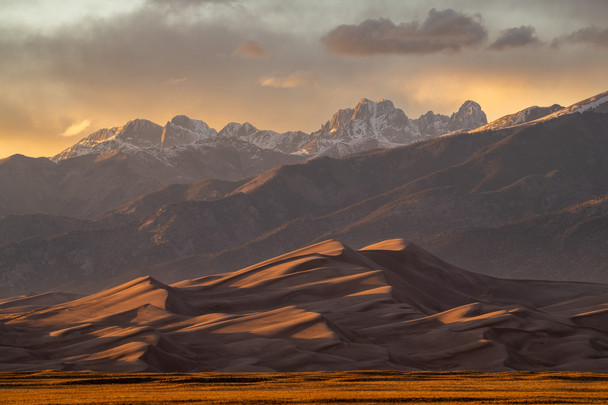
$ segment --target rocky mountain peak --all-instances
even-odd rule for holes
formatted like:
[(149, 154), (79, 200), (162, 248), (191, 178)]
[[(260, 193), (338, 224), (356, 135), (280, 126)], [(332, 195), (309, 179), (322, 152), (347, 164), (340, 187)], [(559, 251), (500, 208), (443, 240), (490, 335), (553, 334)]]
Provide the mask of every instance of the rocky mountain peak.
[(359, 119), (368, 119), (380, 115), (384, 115), (389, 114), (395, 110), (394, 104), (389, 100), (381, 99), (376, 102), (363, 98), (355, 105), (353, 114), (350, 120)]
[(202, 121), (192, 119), (184, 115), (177, 115), (172, 118), (170, 122), (183, 128), (188, 129), (192, 131), (197, 131), (202, 127), (208, 129), (208, 125)]
[(165, 147), (187, 144), (217, 136), (217, 132), (202, 121), (192, 119), (184, 115), (177, 115), (169, 122), (167, 122), (162, 132), (162, 146)]
[(403, 111), (395, 107), (390, 100), (382, 99), (375, 102), (363, 97), (353, 108), (341, 109), (315, 133), (311, 134), (311, 139), (298, 152), (310, 155), (319, 154), (334, 156), (343, 156), (349, 154), (377, 148), (388, 147), (394, 144), (401, 144), (410, 143), (419, 140), (419, 130), (407, 117)]
[(248, 122), (242, 123), (230, 122), (219, 132), (218, 136), (223, 137), (228, 137), (245, 138), (250, 136), (258, 131), (258, 129)]
[(487, 118), (480, 105), (474, 101), (468, 100), (462, 104), (457, 113), (453, 113), (448, 124), (447, 128), (449, 132), (459, 130), (464, 130), (473, 129), (481, 126), (487, 124)]
[(432, 111), (428, 111), (428, 112), (422, 115), (417, 119), (415, 121), (418, 127), (421, 134), (425, 134), (431, 137), (439, 136), (447, 132), (447, 124), (449, 123), (450, 117), (446, 115), (436, 114)]
[(376, 103), (366, 98), (363, 98), (354, 106), (353, 113), (350, 119), (363, 119), (368, 118), (375, 115), (376, 109)]
[(324, 128), (329, 132), (336, 131), (346, 126), (346, 124), (351, 120), (354, 111), (351, 107), (347, 109), (341, 109), (336, 113), (332, 117), (329, 122), (325, 124)]
[(101, 129), (89, 135), (67, 149), (52, 157), (52, 161), (58, 161), (82, 155), (102, 152), (127, 148), (136, 148), (161, 146), (163, 127), (148, 120), (142, 119), (135, 119), (128, 122), (121, 127), (117, 127)]
[(162, 127), (150, 121), (143, 119), (135, 119), (128, 122), (116, 132), (116, 138), (122, 141), (138, 147), (157, 146), (161, 144), (162, 134)]
[[(370, 100), (366, 98), (362, 98), (353, 108), (342, 109), (333, 115), (331, 119), (322, 127), (321, 131), (332, 133), (343, 131), (354, 125), (364, 125), (361, 123), (373, 120), (391, 120), (408, 121), (402, 110), (395, 108), (391, 100), (381, 99), (376, 102)], [(359, 124), (352, 124), (358, 120)], [(375, 134), (369, 134), (372, 136)]]

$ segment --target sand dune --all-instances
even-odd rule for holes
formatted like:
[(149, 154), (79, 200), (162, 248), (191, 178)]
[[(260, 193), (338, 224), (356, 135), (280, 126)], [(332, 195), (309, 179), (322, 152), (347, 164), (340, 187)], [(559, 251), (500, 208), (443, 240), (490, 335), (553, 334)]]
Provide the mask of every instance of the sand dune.
[(473, 273), (455, 267), (400, 239), (381, 242), (356, 251), (336, 241), (330, 240), (271, 259), (239, 271), (185, 281), (168, 286), (150, 277), (143, 277), (82, 299), (58, 293), (0, 301), (0, 371), (45, 369), (111, 371), (288, 371), (374, 369), (482, 370), (487, 371), (524, 370), (563, 370), (608, 371), (608, 286), (600, 284), (504, 280)]
[(55, 292), (46, 293), (29, 296), (23, 296), (1, 299), (0, 302), (0, 314), (5, 313), (13, 314), (21, 312), (29, 312), (33, 310), (47, 307), (51, 305), (59, 304), (77, 299), (82, 296), (78, 294)]

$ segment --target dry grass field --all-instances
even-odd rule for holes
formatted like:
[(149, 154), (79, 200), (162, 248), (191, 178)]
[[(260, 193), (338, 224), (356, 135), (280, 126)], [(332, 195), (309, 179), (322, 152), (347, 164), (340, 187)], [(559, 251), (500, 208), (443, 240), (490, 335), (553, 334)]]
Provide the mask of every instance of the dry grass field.
[(393, 403), (416, 404), (440, 403), (471, 404), (608, 404), (608, 375), (585, 373), (529, 373), (525, 372), (503, 373), (366, 371), (294, 373), (237, 373), (153, 374), (149, 373), (127, 374), (56, 372), (43, 372), (0, 373), (0, 403), (7, 404), (51, 403), (56, 404), (160, 404), (177, 403), (198, 404), (323, 404), (372, 404)]

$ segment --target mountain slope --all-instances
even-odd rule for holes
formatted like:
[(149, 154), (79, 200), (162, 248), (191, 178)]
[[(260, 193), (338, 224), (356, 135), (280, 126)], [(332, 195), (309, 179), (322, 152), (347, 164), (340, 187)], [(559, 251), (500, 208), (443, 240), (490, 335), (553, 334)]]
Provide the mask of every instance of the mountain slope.
[(30, 214), (28, 215), (7, 215), (0, 218), (0, 245), (30, 238), (41, 238), (54, 236), (77, 230), (95, 228), (95, 223), (89, 221), (52, 215), (38, 214)]
[(527, 123), (549, 115), (564, 108), (557, 104), (547, 107), (543, 107), (533, 106), (512, 114), (507, 115), (500, 118), (487, 124), (477, 128), (480, 131), (500, 129)]
[(336, 241), (327, 241), (277, 257), (239, 271), (166, 285), (150, 277), (141, 277), (105, 291), (72, 301), (58, 295), (49, 306), (23, 306), (23, 299), (0, 304), (0, 370), (82, 370), (124, 372), (145, 371), (182, 372), (211, 371), (298, 371), (363, 369), (515, 371), (575, 370), (605, 372), (608, 368), (608, 330), (605, 325), (607, 285), (595, 284), (500, 280), (459, 269), (402, 240), (390, 240), (356, 251)]
[(203, 143), (196, 148), (171, 147), (167, 149), (173, 157), (169, 165), (164, 159), (167, 155), (158, 156), (154, 153), (157, 149), (140, 148), (129, 151), (117, 149), (95, 154), (88, 154), (55, 162), (43, 158), (35, 159), (17, 155), (0, 160), (0, 185), (3, 191), (0, 196), (0, 217), (9, 214), (27, 214), (44, 213), (82, 218), (93, 218), (141, 196), (173, 183), (191, 183), (208, 178), (223, 180), (235, 180), (263, 172), (276, 166), (304, 161), (303, 157), (262, 149), (243, 141), (218, 139), (210, 145)]
[[(497, 236), (493, 245), (487, 245), (494, 255), (471, 255), (471, 261), (463, 261), (466, 250), (456, 239), (442, 238), (444, 234), (501, 228), (553, 213), (558, 220), (568, 208), (594, 200), (608, 193), (608, 137), (608, 113), (590, 111), (568, 114), (533, 124), (502, 129), (454, 134), (400, 147), (339, 159), (325, 157), (309, 160), (304, 164), (279, 167), (252, 178), (235, 182), (209, 182), (190, 187), (177, 185), (134, 200), (97, 221), (47, 232), (24, 234), (0, 246), (0, 294), (5, 295), (58, 288), (74, 288), (87, 292), (148, 273), (169, 282), (200, 274), (233, 270), (255, 261), (328, 238), (338, 238), (354, 246), (361, 246), (386, 237), (403, 237), (422, 242), (428, 250), (442, 252), (447, 259), (470, 266), (474, 270), (504, 277), (546, 278), (606, 282), (606, 263), (600, 254), (583, 255), (573, 251), (603, 249), (602, 226), (585, 226), (580, 233), (561, 228), (557, 234), (541, 226), (538, 240), (549, 241), (569, 235), (572, 257), (585, 257), (584, 261), (556, 260), (556, 244), (547, 242), (532, 249), (500, 250), (508, 242)], [(96, 164), (104, 163), (92, 154), (59, 162), (58, 167), (82, 159), (95, 159)], [(587, 213), (575, 210), (575, 223), (585, 223)], [(43, 160), (34, 160), (43, 167), (53, 164)], [(550, 269), (538, 266), (542, 262), (553, 263)], [(505, 231), (504, 238), (513, 237)]]
[(608, 90), (567, 107), (565, 107), (555, 104), (549, 107), (541, 107), (533, 106), (513, 114), (502, 117), (486, 125), (480, 126), (472, 130), (471, 132), (502, 129), (514, 126), (528, 126), (554, 119), (561, 116), (582, 113), (586, 111), (600, 113), (608, 113)]
[(234, 181), (229, 181), (212, 179), (204, 180), (191, 184), (172, 184), (157, 191), (152, 193), (143, 195), (107, 213), (92, 223), (115, 224), (120, 224), (120, 222), (128, 220), (136, 220), (144, 216), (150, 215), (161, 209), (165, 205), (177, 203), (185, 201), (214, 201), (223, 198), (237, 189), (242, 185), (248, 182), (251, 178), (246, 178)]
[[(586, 280), (599, 280), (606, 279), (606, 269), (601, 263), (608, 263), (608, 194), (603, 196), (531, 218), (492, 227), (483, 227), (443, 233), (421, 241), (426, 246), (430, 246), (433, 252), (449, 258), (453, 263), (473, 269), (481, 269), (491, 261), (496, 268), (511, 268), (511, 277), (526, 277), (528, 269), (535, 268), (535, 273), (538, 277), (567, 279), (572, 276), (572, 269), (580, 269)], [(551, 252), (551, 254), (539, 254), (539, 252)], [(508, 254), (508, 252), (518, 252), (518, 254)]]
[[(407, 237), (413, 240), (432, 240), (435, 235), (474, 228), (496, 227), (531, 218), (591, 200), (608, 192), (608, 160), (608, 114), (587, 112), (567, 115), (535, 125), (437, 138), (407, 146), (337, 160), (325, 157), (311, 160), (305, 164), (282, 166), (238, 184), (226, 185), (219, 199), (207, 198), (176, 202), (167, 194), (140, 211), (143, 217), (128, 215), (107, 230), (74, 232), (42, 240), (32, 239), (0, 247), (0, 264), (4, 293), (51, 287), (79, 287), (85, 292), (112, 282), (150, 273), (169, 282), (191, 276), (202, 268), (209, 272), (232, 270), (254, 261), (327, 238), (339, 238), (356, 247), (387, 237)], [(557, 279), (605, 281), (605, 272), (588, 273), (586, 266), (556, 267), (551, 275), (537, 268), (535, 263), (552, 254), (549, 244), (534, 253), (527, 251), (504, 252), (474, 269), (496, 275), (535, 278), (539, 275)], [(596, 261), (592, 263), (604, 270), (605, 262)], [(434, 244), (424, 245), (433, 250)]]

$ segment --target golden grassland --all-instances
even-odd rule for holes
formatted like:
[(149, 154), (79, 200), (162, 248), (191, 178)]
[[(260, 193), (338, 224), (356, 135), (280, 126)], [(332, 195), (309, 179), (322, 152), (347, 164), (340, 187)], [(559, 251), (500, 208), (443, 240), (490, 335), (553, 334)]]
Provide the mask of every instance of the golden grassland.
[(608, 404), (608, 374), (576, 373), (534, 373), (524, 372), (502, 373), (452, 372), (353, 371), (345, 372), (275, 373), (199, 373), (187, 374), (55, 372), (54, 371), (0, 373), (0, 404), (50, 403), (55, 404), (166, 404), (170, 403), (207, 404), (375, 404), (392, 403), (415, 404), (442, 403), (469, 404)]

